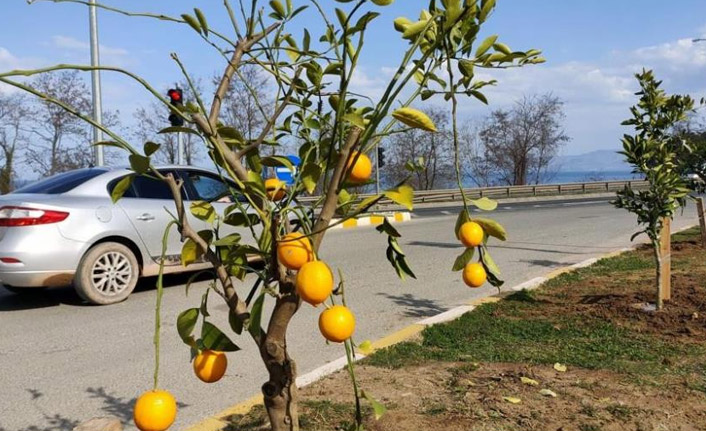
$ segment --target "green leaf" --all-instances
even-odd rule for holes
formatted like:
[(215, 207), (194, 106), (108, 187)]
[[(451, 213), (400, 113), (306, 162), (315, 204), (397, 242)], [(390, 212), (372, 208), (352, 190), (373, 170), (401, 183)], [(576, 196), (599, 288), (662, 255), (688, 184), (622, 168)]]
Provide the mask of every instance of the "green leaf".
[(482, 218), (474, 218), (473, 221), (479, 224), (487, 235), (494, 237), (504, 242), (507, 238), (507, 234), (503, 226), (494, 220), (490, 219)]
[(361, 395), (370, 403), (372, 407), (374, 412), (375, 420), (379, 420), (387, 411), (386, 407), (378, 401), (372, 396), (363, 390), (361, 390)]
[(255, 337), (259, 336), (261, 329), (261, 322), (264, 303), (265, 295), (264, 290), (258, 297), (252, 306), (250, 318), (248, 326), (248, 331)]
[(160, 146), (160, 144), (149, 141), (144, 144), (143, 148), (145, 155), (149, 157), (157, 151), (159, 150)]
[(371, 196), (365, 199), (358, 204), (354, 212), (359, 213), (373, 204), (376, 200), (380, 199), (381, 195), (377, 195), (375, 196)]
[(482, 7), (479, 13), (478, 18), (479, 22), (484, 22), (489, 14), (495, 6), (496, 0), (483, 0), (481, 4), (482, 4)]
[(363, 116), (355, 112), (351, 112), (346, 114), (341, 118), (345, 121), (361, 129), (365, 129), (365, 122)]
[(471, 261), (473, 257), (475, 252), (475, 248), (467, 248), (462, 254), (457, 257), (452, 267), (452, 271), (460, 271)]
[(455, 226), (454, 231), (456, 235), (456, 238), (460, 240), (460, 236), (459, 234), (461, 226), (465, 223), (469, 221), (471, 221), (471, 219), (468, 213), (464, 208), (459, 214)]
[(235, 333), (239, 335), (242, 334), (243, 326), (242, 321), (237, 318), (235, 312), (231, 309), (229, 309), (229, 314), (228, 316), (229, 320), (229, 324), (231, 328)]
[(308, 193), (313, 193), (316, 187), (322, 173), (322, 168), (318, 164), (312, 163), (307, 163), (303, 168), (301, 172), (301, 181), (305, 188)]
[(280, 156), (274, 155), (276, 156), (271, 156), (265, 157), (261, 159), (261, 164), (265, 166), (272, 167), (279, 167), (277, 166), (285, 167), (294, 173), (295, 168), (290, 159), (284, 156)]
[(411, 277), (415, 279), (416, 279), (416, 276), (411, 269), (408, 264), (404, 255), (398, 255), (396, 259), (396, 263), (398, 268), (399, 268), (405, 273)]
[(193, 201), (190, 206), (190, 210), (191, 214), (198, 219), (206, 222), (211, 224), (215, 221), (216, 213), (215, 209), (209, 202), (201, 201)]
[(237, 233), (232, 233), (220, 239), (219, 239), (212, 244), (215, 246), (231, 246), (235, 245), (239, 243), (241, 239), (241, 235)]
[(470, 200), (471, 203), (478, 208), (485, 211), (492, 211), (496, 209), (498, 205), (497, 201), (490, 199), (486, 197), (481, 198), (476, 200)]
[(202, 35), (202, 29), (197, 19), (187, 14), (182, 14), (181, 16), (183, 20), (197, 32)]
[(205, 36), (208, 36), (208, 24), (206, 19), (205, 16), (200, 9), (196, 8), (194, 10), (197, 19), (202, 29)]
[(382, 224), (378, 225), (376, 228), (377, 231), (381, 233), (385, 233), (394, 238), (399, 238), (402, 236), (401, 235), (396, 229), (387, 219), (388, 218), (384, 218)]
[(405, 207), (411, 211), (413, 208), (413, 202), (414, 192), (412, 187), (405, 184), (393, 189), (385, 191), (384, 194), (385, 196), (394, 202)]
[(469, 90), (469, 94), (473, 96), (477, 99), (483, 103), (487, 105), (489, 103), (485, 95), (482, 93), (476, 90)]
[(205, 348), (211, 350), (229, 352), (241, 350), (237, 345), (236, 345), (221, 331), (214, 325), (204, 320), (202, 328), (201, 340)]
[(462, 59), (458, 62), (458, 67), (461, 73), (465, 76), (471, 78), (474, 76), (474, 63), (468, 60)]
[(286, 17), (286, 12), (281, 2), (277, 0), (271, 0), (269, 3), (275, 13), (279, 18), (283, 18)]
[(493, 45), (496, 41), (498, 37), (498, 35), (494, 35), (487, 37), (478, 47), (474, 56), (479, 57), (486, 53)]
[(201, 315), (205, 318), (211, 316), (208, 312), (208, 307), (207, 305), (208, 297), (210, 290), (211, 289), (206, 289), (206, 290), (202, 296), (201, 306), (200, 307), (200, 311)]
[(131, 154), (129, 157), (129, 162), (132, 169), (138, 174), (142, 174), (146, 173), (149, 169), (150, 161), (149, 157), (147, 157), (137, 154)]
[(116, 184), (111, 193), (111, 199), (114, 204), (119, 200), (130, 187), (135, 176), (135, 175), (131, 174), (124, 177)]
[(188, 341), (192, 339), (191, 335), (196, 324), (199, 314), (199, 308), (190, 308), (180, 313), (177, 319), (177, 329), (178, 333), (181, 338), (185, 343), (189, 344)]
[(480, 249), (481, 253), (481, 259), (487, 271), (491, 273), (497, 277), (500, 275), (500, 270), (490, 255), (486, 247), (481, 245)]
[(200, 136), (198, 132), (195, 130), (187, 127), (179, 126), (170, 126), (159, 131), (158, 134), (175, 133), (187, 133), (191, 134), (198, 135)]
[(260, 221), (259, 217), (255, 214), (245, 214), (241, 212), (234, 212), (225, 217), (222, 223), (232, 226), (251, 226), (256, 224)]

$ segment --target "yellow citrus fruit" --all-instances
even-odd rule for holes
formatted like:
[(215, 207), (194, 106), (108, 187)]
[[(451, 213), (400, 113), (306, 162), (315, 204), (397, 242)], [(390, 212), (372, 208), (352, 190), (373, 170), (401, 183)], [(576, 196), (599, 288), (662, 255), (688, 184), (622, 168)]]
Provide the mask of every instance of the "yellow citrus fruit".
[(297, 292), (303, 300), (315, 306), (325, 301), (331, 295), (334, 285), (334, 279), (333, 274), (327, 264), (321, 261), (310, 261), (301, 266), (297, 275), (296, 282)]
[(313, 249), (310, 240), (300, 232), (293, 232), (284, 236), (278, 244), (277, 253), (279, 262), (289, 269), (298, 270), (306, 263), (313, 260)]
[[(350, 157), (346, 170), (350, 170), (350, 174), (348, 180), (353, 183), (364, 183), (370, 179), (372, 172), (372, 164), (370, 158), (366, 155), (358, 152), (354, 152)], [(355, 160), (355, 164), (351, 167)]]
[(265, 180), (265, 187), (268, 196), (270, 200), (274, 201), (278, 201), (284, 198), (286, 191), (286, 184), (282, 181), (278, 179), (274, 178), (270, 178)]
[(214, 383), (221, 379), (225, 373), (227, 366), (227, 358), (224, 352), (209, 350), (204, 350), (195, 357), (193, 364), (194, 371), (197, 377), (204, 382), (209, 383)]
[(480, 263), (469, 263), (464, 267), (463, 274), (463, 279), (466, 284), (470, 287), (474, 287), (474, 288), (482, 286), (486, 282), (487, 278), (487, 274), (482, 264)]
[(459, 236), (462, 243), (467, 247), (476, 247), (482, 243), (484, 236), (484, 232), (482, 228), (478, 223), (471, 221), (462, 224), (459, 231)]
[(177, 410), (176, 400), (169, 392), (161, 390), (152, 390), (143, 393), (137, 400), (135, 405), (133, 414), (135, 425), (142, 431), (165, 431), (170, 427), (176, 418)]
[(340, 305), (335, 305), (325, 310), (320, 314), (319, 321), (319, 327), (322, 334), (329, 341), (339, 343), (345, 341), (353, 335), (355, 328), (355, 319), (353, 314), (347, 307)]

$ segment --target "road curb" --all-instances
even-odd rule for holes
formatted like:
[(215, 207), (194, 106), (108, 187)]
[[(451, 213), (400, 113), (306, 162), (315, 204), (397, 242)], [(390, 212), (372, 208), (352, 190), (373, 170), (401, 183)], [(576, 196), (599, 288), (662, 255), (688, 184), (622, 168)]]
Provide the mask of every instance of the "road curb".
[(411, 213), (406, 211), (391, 211), (389, 212), (382, 212), (349, 219), (341, 222), (341, 219), (332, 219), (330, 224), (333, 225), (330, 229), (341, 229), (361, 227), (381, 224), (386, 218), (389, 223), (397, 223), (409, 221), (411, 220)]
[[(567, 266), (553, 270), (545, 275), (533, 278), (497, 294), (472, 300), (465, 305), (458, 306), (438, 314), (416, 322), (371, 343), (370, 348), (364, 353), (356, 353), (354, 360), (359, 361), (377, 350), (383, 349), (418, 336), (426, 327), (454, 320), (483, 304), (499, 302), (506, 297), (522, 290), (534, 290), (550, 280), (560, 276), (594, 264), (600, 260), (617, 256), (627, 252), (635, 250), (644, 243), (639, 243), (632, 246), (617, 250)], [(224, 420), (229, 416), (240, 414), (247, 414), (253, 407), (263, 403), (263, 396), (259, 394), (200, 422), (187, 428), (186, 431), (220, 431), (229, 424)], [(297, 378), (297, 387), (304, 387), (338, 371), (342, 370), (347, 364), (347, 358), (343, 356)], [(671, 235), (690, 229), (698, 224), (671, 231)]]

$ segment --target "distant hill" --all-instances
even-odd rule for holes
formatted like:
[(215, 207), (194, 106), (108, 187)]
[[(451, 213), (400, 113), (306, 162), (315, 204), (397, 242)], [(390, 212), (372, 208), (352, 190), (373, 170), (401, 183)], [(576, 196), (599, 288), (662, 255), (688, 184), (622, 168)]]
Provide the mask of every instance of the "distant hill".
[(577, 155), (559, 156), (555, 163), (556, 169), (561, 172), (603, 172), (610, 171), (612, 172), (621, 171), (631, 172), (631, 167), (624, 161), (624, 157), (613, 150), (597, 150), (588, 153)]

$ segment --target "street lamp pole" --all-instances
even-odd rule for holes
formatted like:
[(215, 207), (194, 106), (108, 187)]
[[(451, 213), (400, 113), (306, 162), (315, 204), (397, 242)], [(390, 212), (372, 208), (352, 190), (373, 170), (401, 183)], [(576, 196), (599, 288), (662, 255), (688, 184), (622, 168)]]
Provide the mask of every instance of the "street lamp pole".
[[(100, 65), (97, 23), (96, 0), (89, 0), (89, 16), (90, 38), (91, 64), (94, 68)], [(102, 107), (101, 94), (100, 71), (94, 69), (91, 74), (92, 80), (93, 119), (97, 124), (102, 124)], [(94, 150), (95, 166), (102, 166), (105, 164), (104, 157), (104, 149), (102, 145), (95, 145)], [(103, 133), (98, 127), (94, 127), (93, 132), (93, 139), (94, 143), (103, 141)]]

